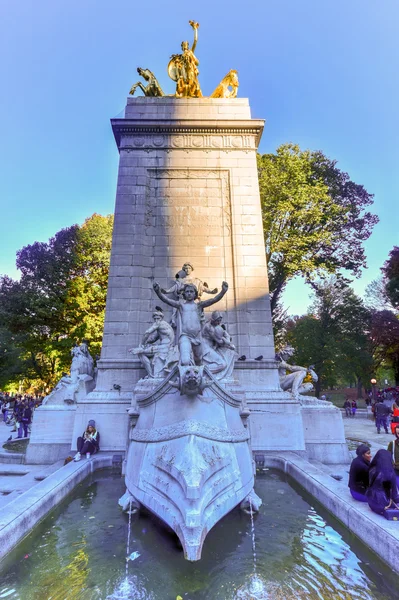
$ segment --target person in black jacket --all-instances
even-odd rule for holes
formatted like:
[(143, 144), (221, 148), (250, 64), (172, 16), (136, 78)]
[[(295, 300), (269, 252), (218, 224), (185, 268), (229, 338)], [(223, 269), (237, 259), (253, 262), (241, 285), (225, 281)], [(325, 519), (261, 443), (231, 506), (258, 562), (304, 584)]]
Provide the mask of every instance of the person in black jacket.
[(87, 427), (82, 436), (77, 439), (77, 449), (78, 451), (74, 458), (75, 463), (80, 460), (82, 454), (86, 454), (86, 458), (90, 458), (90, 456), (99, 450), (100, 435), (98, 431), (95, 426), (95, 420), (90, 420)]
[(380, 434), (381, 425), (385, 428), (385, 433), (389, 433), (388, 428), (387, 418), (391, 411), (388, 406), (385, 405), (382, 399), (376, 403), (375, 407), (376, 425), (378, 434)]
[(24, 437), (28, 437), (28, 428), (31, 423), (32, 419), (32, 410), (28, 405), (24, 405), (23, 411), (21, 413), (21, 421), (24, 432)]
[(373, 512), (383, 515), (386, 508), (397, 508), (399, 503), (399, 493), (397, 485), (396, 478), (392, 463), (392, 454), (386, 450), (380, 449), (376, 454), (370, 465), (369, 476), (369, 486), (366, 493), (369, 506)]
[(25, 402), (24, 400), (20, 400), (19, 403), (15, 402), (14, 409), (14, 415), (16, 423), (17, 431), (17, 438), (22, 438), (23, 427), (22, 418), (24, 411), (26, 407)]
[(371, 452), (369, 447), (365, 444), (360, 444), (356, 450), (357, 457), (352, 461), (350, 469), (348, 486), (351, 494), (354, 499), (363, 502), (367, 502), (366, 493), (369, 483), (369, 473), (371, 457)]

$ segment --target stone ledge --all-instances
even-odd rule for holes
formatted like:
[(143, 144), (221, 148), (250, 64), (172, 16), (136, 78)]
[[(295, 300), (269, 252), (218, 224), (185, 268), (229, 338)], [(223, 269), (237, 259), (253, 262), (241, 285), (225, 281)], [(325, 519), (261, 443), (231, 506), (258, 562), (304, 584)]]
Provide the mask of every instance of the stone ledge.
[(194, 98), (178, 98), (174, 96), (153, 97), (143, 96), (138, 96), (134, 97), (129, 95), (127, 98), (127, 104), (130, 105), (176, 105), (197, 105), (201, 106), (205, 103), (214, 105), (245, 106), (249, 106), (249, 99), (244, 97), (232, 98), (212, 98), (208, 97)]
[(36, 525), (40, 521), (71, 492), (84, 479), (91, 473), (98, 469), (113, 466), (113, 454), (102, 455), (100, 454), (89, 459), (77, 463), (72, 462), (53, 473), (34, 487), (27, 491), (17, 498), (10, 504), (5, 506), (0, 514), (0, 560), (20, 542)]
[[(254, 136), (255, 140), (254, 148), (248, 146), (247, 150), (254, 150), (258, 147), (264, 127), (264, 120), (258, 119), (245, 119), (239, 118), (235, 119), (227, 118), (208, 119), (203, 115), (198, 115), (198, 117), (185, 119), (179, 118), (175, 119), (171, 118), (163, 119), (132, 119), (128, 118), (120, 119), (111, 119), (111, 124), (118, 149), (122, 150), (121, 143), (122, 137), (136, 135), (143, 136), (143, 134), (160, 137), (159, 142), (155, 142), (155, 146), (161, 148), (164, 144), (162, 136), (189, 134), (214, 135), (219, 136), (223, 134)], [(146, 147), (144, 138), (137, 149), (142, 149)], [(177, 149), (184, 148), (186, 144), (182, 143)], [(215, 145), (214, 150), (223, 150), (223, 147), (216, 147)], [(246, 149), (241, 146), (236, 146), (237, 150)]]
[[(399, 546), (399, 531), (398, 524), (372, 512), (367, 504), (355, 501), (350, 495), (347, 485), (347, 475), (348, 465), (342, 465), (345, 469), (345, 476), (342, 481), (337, 481), (331, 477), (326, 466), (322, 465), (323, 471), (316, 465), (293, 453), (267, 452), (256, 452), (257, 456), (261, 454), (265, 461), (265, 466), (279, 469), (291, 477), (327, 509), (331, 513), (353, 534), (378, 555), (394, 572), (399, 573), (399, 565), (397, 559), (397, 550)], [(335, 472), (339, 467), (334, 465)]]

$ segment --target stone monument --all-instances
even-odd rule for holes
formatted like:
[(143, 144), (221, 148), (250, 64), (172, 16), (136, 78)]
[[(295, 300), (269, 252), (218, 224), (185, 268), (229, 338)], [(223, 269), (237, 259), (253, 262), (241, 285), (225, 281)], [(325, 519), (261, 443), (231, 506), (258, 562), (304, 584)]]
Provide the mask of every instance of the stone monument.
[[(150, 69), (137, 69), (148, 85), (139, 82), (132, 87), (123, 118), (112, 119), (111, 124), (120, 155), (112, 249), (102, 351), (97, 366), (96, 388), (76, 402), (71, 447), (89, 419), (95, 418), (101, 433), (101, 450), (124, 453), (127, 491), (121, 502), (124, 507), (144, 505), (175, 529), (190, 560), (198, 560), (207, 531), (226, 513), (239, 504), (256, 509), (259, 503), (253, 492), (253, 453), (293, 451), (327, 463), (347, 462), (348, 458), (340, 411), (329, 403), (301, 395), (310, 385), (302, 385), (309, 370), (286, 363), (284, 357), (275, 357), (256, 159), (256, 154), (265, 121), (252, 118), (247, 98), (237, 98), (238, 72), (231, 69), (209, 98), (202, 95), (196, 52), (199, 24), (191, 20), (195, 43), (182, 42), (182, 54), (173, 54), (166, 69), (176, 85), (176, 94), (167, 97)], [(131, 97), (139, 87), (145, 97)]]

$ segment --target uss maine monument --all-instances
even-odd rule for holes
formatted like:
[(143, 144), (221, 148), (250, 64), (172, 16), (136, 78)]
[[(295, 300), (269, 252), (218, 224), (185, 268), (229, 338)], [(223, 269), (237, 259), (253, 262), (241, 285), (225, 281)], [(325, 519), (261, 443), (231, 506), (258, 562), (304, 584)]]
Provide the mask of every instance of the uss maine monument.
[[(329, 404), (280, 387), (282, 366), (275, 358), (256, 159), (256, 153), (264, 127), (264, 120), (252, 119), (248, 99), (238, 97), (238, 73), (232, 68), (209, 97), (204, 97), (199, 80), (199, 62), (196, 56), (199, 24), (192, 21), (194, 43), (182, 42), (180, 54), (173, 54), (166, 69), (176, 85), (175, 94), (167, 97), (150, 69), (137, 69), (144, 82), (133, 85), (131, 95), (140, 87), (144, 97), (128, 97), (124, 117), (110, 120), (120, 155), (113, 238), (103, 342), (94, 389), (68, 409), (70, 427), (66, 432), (72, 448), (88, 419), (95, 417), (102, 436), (101, 450), (125, 453), (126, 493), (120, 503), (127, 509), (130, 503), (141, 504), (164, 520), (178, 534), (188, 560), (199, 560), (206, 534), (213, 525), (236, 505), (250, 503), (255, 510), (259, 500), (253, 492), (253, 453), (293, 451), (323, 462), (342, 463), (348, 459), (340, 411)], [(53, 407), (45, 405), (40, 419), (51, 418)], [(322, 425), (329, 419), (329, 430)]]

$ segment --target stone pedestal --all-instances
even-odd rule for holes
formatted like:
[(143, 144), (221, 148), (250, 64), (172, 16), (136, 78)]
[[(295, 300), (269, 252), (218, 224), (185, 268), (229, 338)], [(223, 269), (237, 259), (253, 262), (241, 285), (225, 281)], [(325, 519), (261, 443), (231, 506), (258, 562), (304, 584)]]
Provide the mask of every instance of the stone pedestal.
[(55, 406), (50, 405), (40, 407), (35, 410), (30, 439), (26, 453), (25, 462), (29, 464), (51, 464), (59, 460), (64, 459), (70, 454), (72, 438), (72, 434), (75, 420), (76, 404), (75, 405)]
[[(77, 379), (72, 381), (69, 377), (61, 379), (56, 387), (44, 400), (42, 405), (35, 410), (30, 440), (27, 449), (25, 462), (29, 464), (51, 464), (67, 457), (71, 454), (71, 449), (76, 448), (76, 440), (73, 436), (78, 403), (84, 400), (94, 387), (95, 383), (93, 378), (88, 375), (79, 375)], [(83, 429), (87, 426), (87, 421)]]

